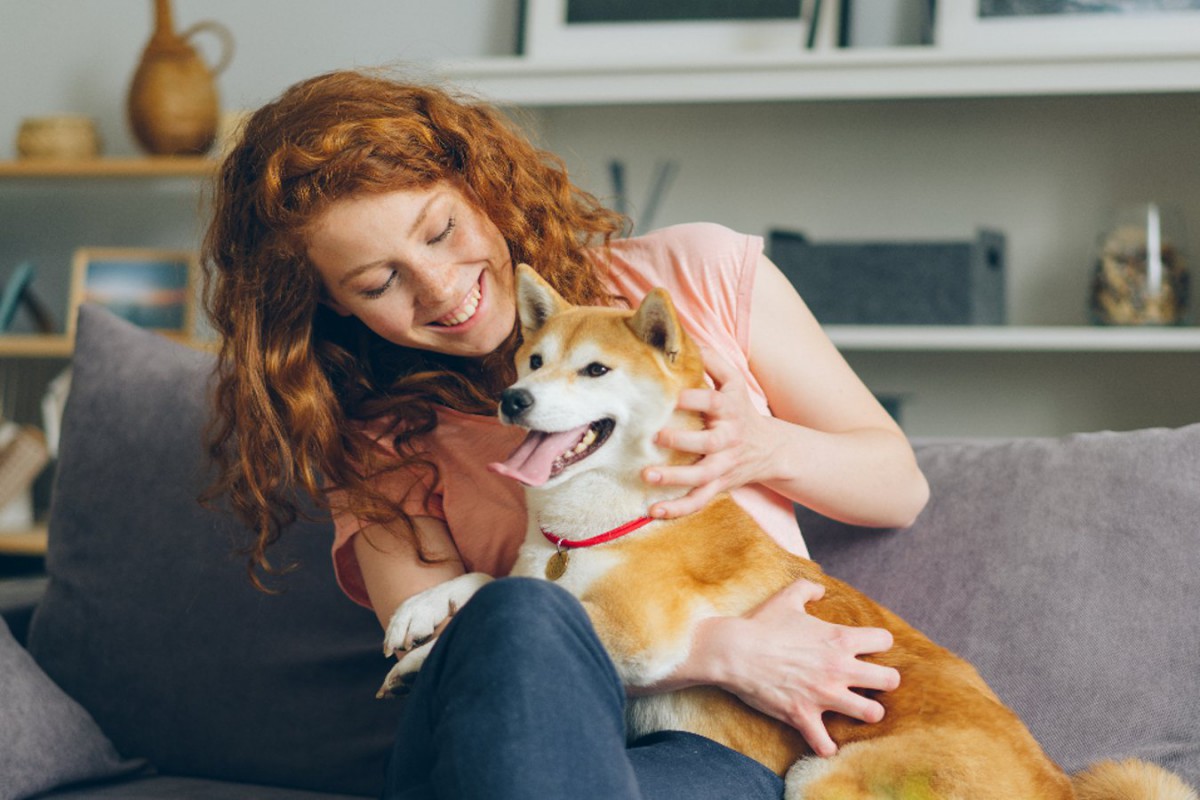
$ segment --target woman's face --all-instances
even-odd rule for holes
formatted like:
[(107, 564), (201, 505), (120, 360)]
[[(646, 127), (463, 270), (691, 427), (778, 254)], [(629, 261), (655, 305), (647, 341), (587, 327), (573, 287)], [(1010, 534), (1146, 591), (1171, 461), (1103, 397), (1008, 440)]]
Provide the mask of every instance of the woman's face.
[(466, 357), (484, 357), (502, 344), (515, 325), (514, 271), (507, 245), (498, 228), (454, 185), (440, 181), (429, 187), (337, 200), (318, 215), (308, 233), (308, 257), (320, 274), (327, 291), (328, 305), (341, 315), (354, 316), (383, 339), (398, 345)]

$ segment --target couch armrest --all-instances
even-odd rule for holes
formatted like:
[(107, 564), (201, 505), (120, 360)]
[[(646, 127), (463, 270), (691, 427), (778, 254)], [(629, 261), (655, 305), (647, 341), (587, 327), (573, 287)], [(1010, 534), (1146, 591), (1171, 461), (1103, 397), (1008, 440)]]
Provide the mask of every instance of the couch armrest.
[(44, 592), (49, 580), (43, 576), (0, 579), (0, 613), (16, 640), (24, 646), (33, 611)]

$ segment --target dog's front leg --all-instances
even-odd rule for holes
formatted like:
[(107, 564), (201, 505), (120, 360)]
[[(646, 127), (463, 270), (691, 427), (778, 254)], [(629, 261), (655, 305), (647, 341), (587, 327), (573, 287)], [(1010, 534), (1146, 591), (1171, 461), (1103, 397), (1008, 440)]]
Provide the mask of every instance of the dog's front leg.
[(400, 658), (387, 675), (377, 695), (381, 697), (396, 695), (419, 670), (432, 647), (437, 635), (453, 615), (483, 586), (492, 580), (490, 576), (477, 572), (462, 575), (427, 589), (405, 600), (392, 615), (385, 633), (383, 648), (385, 656), (399, 654)]

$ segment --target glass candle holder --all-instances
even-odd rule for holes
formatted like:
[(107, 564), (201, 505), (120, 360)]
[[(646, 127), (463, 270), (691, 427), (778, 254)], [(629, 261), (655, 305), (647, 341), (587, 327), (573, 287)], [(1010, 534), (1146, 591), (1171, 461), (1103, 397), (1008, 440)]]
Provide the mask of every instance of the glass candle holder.
[(1190, 276), (1184, 259), (1183, 228), (1181, 217), (1177, 212), (1150, 203), (1122, 208), (1116, 213), (1111, 227), (1102, 235), (1092, 281), (1090, 316), (1093, 323), (1103, 325), (1181, 325), (1186, 321), (1190, 288)]

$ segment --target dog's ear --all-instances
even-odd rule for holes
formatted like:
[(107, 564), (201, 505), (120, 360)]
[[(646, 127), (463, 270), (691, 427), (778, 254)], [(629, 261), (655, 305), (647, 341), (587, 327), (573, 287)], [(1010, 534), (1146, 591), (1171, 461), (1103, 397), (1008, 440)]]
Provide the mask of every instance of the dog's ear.
[(633, 316), (626, 323), (640, 339), (663, 353), (669, 362), (674, 364), (681, 350), (683, 333), (672, 302), (668, 293), (659, 286), (648, 293)]
[(516, 289), (518, 314), (523, 330), (527, 333), (534, 332), (541, 328), (549, 317), (569, 307), (569, 303), (529, 265), (522, 263), (516, 267)]

